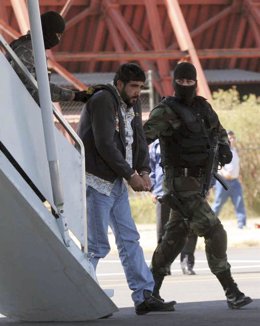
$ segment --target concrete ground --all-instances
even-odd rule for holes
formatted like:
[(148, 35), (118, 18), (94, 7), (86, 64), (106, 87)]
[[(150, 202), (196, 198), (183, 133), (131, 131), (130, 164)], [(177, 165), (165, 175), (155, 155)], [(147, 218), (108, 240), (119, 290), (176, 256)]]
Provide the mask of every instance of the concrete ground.
[[(260, 218), (256, 218), (248, 219), (246, 228), (240, 229), (238, 227), (235, 218), (231, 220), (223, 220), (222, 223), (227, 233), (228, 239), (228, 247), (233, 248), (256, 247), (260, 246)], [(140, 243), (142, 247), (145, 252), (150, 252), (155, 250), (156, 244), (156, 228), (155, 224), (138, 224), (137, 227), (140, 233)], [(117, 250), (114, 241), (114, 237), (111, 230), (109, 233), (109, 238), (112, 252)], [(204, 239), (199, 237), (196, 249), (204, 249)]]
[(26, 323), (28, 322), (21, 323), (13, 321), (7, 318), (0, 318), (0, 326), (5, 325), (16, 326), (20, 325), (25, 326), (84, 326), (99, 326), (103, 325), (114, 326), (183, 326), (208, 326), (212, 325), (217, 326), (259, 326), (260, 310), (260, 298), (241, 310), (230, 310), (226, 308), (223, 308), (223, 301), (197, 302), (178, 304), (178, 308), (175, 312), (163, 313), (153, 313), (143, 316), (136, 316), (132, 308), (121, 308), (119, 311), (109, 318), (86, 322), (69, 322), (63, 323), (59, 322), (39, 323)]

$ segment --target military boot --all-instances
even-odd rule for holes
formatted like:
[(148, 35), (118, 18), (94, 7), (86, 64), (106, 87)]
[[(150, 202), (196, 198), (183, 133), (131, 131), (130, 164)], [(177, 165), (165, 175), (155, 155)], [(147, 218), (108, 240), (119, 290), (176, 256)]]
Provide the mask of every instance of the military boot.
[(159, 300), (164, 301), (161, 297), (159, 293), (160, 293), (160, 289), (161, 287), (165, 276), (164, 275), (155, 273), (152, 271), (155, 284), (154, 287), (153, 292), (153, 296)]
[(236, 283), (235, 282), (233, 288), (227, 288), (225, 291), (226, 296), (227, 300), (228, 307), (231, 309), (239, 309), (244, 306), (252, 302), (253, 300), (249, 297), (247, 296), (239, 290)]
[(249, 297), (247, 296), (239, 290), (237, 285), (234, 281), (231, 275), (230, 269), (217, 274), (216, 275), (216, 276), (220, 282), (225, 292), (225, 293), (227, 300), (228, 307), (231, 309), (239, 309), (244, 306), (251, 303), (253, 300)]

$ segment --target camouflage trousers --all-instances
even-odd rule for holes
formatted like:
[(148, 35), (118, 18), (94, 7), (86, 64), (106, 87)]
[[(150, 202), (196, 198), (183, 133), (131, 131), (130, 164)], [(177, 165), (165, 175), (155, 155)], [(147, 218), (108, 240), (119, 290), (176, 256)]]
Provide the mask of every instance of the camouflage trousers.
[(227, 251), (227, 238), (226, 233), (220, 221), (214, 213), (206, 199), (201, 196), (201, 184), (199, 178), (189, 177), (175, 177), (173, 184), (175, 193), (180, 205), (171, 210), (170, 218), (165, 227), (165, 232), (152, 257), (152, 270), (154, 274), (161, 275), (166, 275), (167, 268), (179, 254), (184, 246), (186, 237), (190, 229), (197, 235), (205, 238), (205, 248), (208, 264), (210, 269), (213, 274), (217, 274), (226, 270), (230, 269), (230, 265), (227, 260), (226, 249)]

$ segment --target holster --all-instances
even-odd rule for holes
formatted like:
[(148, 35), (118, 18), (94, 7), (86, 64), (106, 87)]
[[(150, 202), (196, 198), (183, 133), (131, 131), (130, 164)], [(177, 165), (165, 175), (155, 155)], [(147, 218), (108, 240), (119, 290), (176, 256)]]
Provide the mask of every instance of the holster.
[(160, 203), (163, 203), (170, 207), (171, 209), (176, 210), (176, 209), (180, 211), (185, 218), (185, 219), (189, 219), (189, 215), (185, 207), (182, 202), (181, 202), (173, 191), (167, 193), (160, 198), (158, 199)]

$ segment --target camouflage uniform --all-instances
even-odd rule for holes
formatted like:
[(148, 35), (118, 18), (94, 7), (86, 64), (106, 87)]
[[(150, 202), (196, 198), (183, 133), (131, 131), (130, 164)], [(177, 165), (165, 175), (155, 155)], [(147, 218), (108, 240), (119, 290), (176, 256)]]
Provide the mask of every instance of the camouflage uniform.
[(159, 138), (161, 150), (161, 159), (165, 174), (165, 183), (167, 194), (163, 196), (163, 202), (171, 207), (171, 214), (165, 232), (152, 257), (152, 271), (155, 283), (153, 295), (160, 299), (159, 291), (167, 271), (167, 267), (171, 264), (183, 248), (188, 231), (192, 230), (194, 234), (204, 237), (207, 260), (212, 273), (216, 275), (225, 292), (228, 306), (232, 309), (238, 309), (250, 303), (252, 299), (239, 290), (231, 275), (230, 265), (227, 260), (227, 235), (220, 221), (211, 209), (207, 201), (206, 196), (209, 189), (214, 168), (219, 162), (222, 166), (232, 161), (232, 154), (229, 146), (227, 134), (221, 125), (217, 115), (210, 105), (204, 98), (196, 96), (197, 80), (197, 74), (195, 66), (188, 62), (180, 62), (175, 68), (173, 78), (173, 85), (176, 96), (164, 98), (160, 104), (154, 109), (144, 127), (145, 134), (148, 144)]
[[(148, 121), (144, 125), (145, 134), (149, 143), (159, 137), (162, 151), (162, 165), (164, 166), (165, 180), (165, 187), (168, 192), (174, 192), (180, 206), (172, 209), (170, 219), (166, 226), (166, 230), (163, 239), (156, 249), (153, 256), (152, 263), (152, 268), (155, 273), (166, 275), (168, 265), (172, 263), (182, 249), (188, 232), (189, 228), (197, 235), (205, 238), (206, 251), (208, 263), (212, 273), (217, 274), (230, 268), (226, 254), (226, 233), (220, 221), (212, 211), (206, 199), (201, 195), (204, 178), (203, 169), (199, 163), (196, 167), (196, 139), (190, 149), (194, 151), (190, 156), (190, 161), (187, 160), (187, 175), (185, 175), (185, 170), (175, 166), (173, 156), (183, 155), (175, 152), (168, 156), (170, 149), (168, 145), (171, 138), (178, 137), (178, 131), (182, 130), (186, 122), (167, 104), (168, 102), (164, 100), (152, 111)], [(201, 124), (203, 124), (210, 138), (210, 133), (214, 133), (218, 138), (219, 144), (224, 144), (228, 145), (228, 140), (226, 132), (220, 124), (216, 114), (208, 103), (202, 97), (196, 97), (193, 106), (190, 111), (191, 116), (195, 113), (196, 119)], [(180, 149), (183, 141), (180, 139)], [(184, 119), (188, 120), (189, 116)]]
[[(31, 37), (29, 33), (11, 43), (10, 45), (16, 54), (32, 75), (36, 80), (36, 71), (34, 61)], [(50, 82), (50, 87), (51, 97), (53, 102), (66, 101), (72, 101), (74, 98), (74, 91), (68, 89), (62, 88)], [(7, 57), (10, 63), (27, 89), (35, 100), (38, 102), (38, 90), (35, 90), (28, 81), (26, 77), (23, 73), (21, 69), (16, 64), (8, 55)]]

